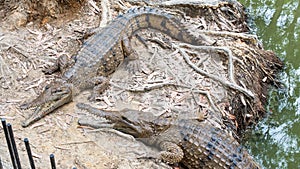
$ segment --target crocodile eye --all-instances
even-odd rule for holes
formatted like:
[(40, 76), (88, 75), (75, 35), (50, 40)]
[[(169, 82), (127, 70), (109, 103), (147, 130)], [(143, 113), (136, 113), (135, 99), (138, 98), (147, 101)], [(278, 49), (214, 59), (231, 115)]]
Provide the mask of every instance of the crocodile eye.
[(62, 89), (60, 88), (56, 88), (58, 89), (54, 90), (55, 93), (60, 92), (62, 92)]
[(47, 90), (50, 88), (50, 85), (46, 85), (44, 89)]

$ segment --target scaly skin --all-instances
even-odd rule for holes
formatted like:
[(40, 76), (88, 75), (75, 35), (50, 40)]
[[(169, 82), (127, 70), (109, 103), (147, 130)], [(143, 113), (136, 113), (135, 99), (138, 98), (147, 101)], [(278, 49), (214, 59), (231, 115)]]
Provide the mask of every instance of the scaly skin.
[[(175, 19), (170, 15), (157, 9), (146, 7), (142, 7), (140, 8), (133, 8), (123, 15), (118, 17), (107, 26), (100, 31), (96, 33), (85, 42), (82, 48), (78, 53), (76, 57), (77, 60), (75, 64), (66, 70), (64, 70), (61, 79), (56, 80), (45, 88), (45, 90), (34, 100), (28, 103), (21, 105), (21, 109), (27, 109), (32, 107), (36, 107), (34, 113), (27, 119), (23, 122), (22, 126), (25, 127), (40, 119), (54, 110), (67, 103), (72, 101), (73, 97), (82, 91), (90, 88), (94, 88), (92, 98), (103, 91), (109, 82), (103, 78), (114, 72), (119, 65), (123, 62), (125, 56), (129, 57), (129, 59), (133, 60), (137, 57), (131, 48), (130, 43), (130, 38), (137, 30), (150, 28), (158, 30), (177, 40), (195, 45), (208, 45), (213, 44), (203, 36), (198, 37), (194, 37)], [(131, 65), (136, 65), (137, 61), (130, 61)]]
[[(163, 161), (170, 163), (181, 163), (189, 169), (204, 168), (227, 169), (256, 169), (261, 168), (253, 159), (239, 144), (234, 137), (229, 134), (226, 129), (222, 129), (208, 120), (200, 121), (196, 119), (190, 119), (176, 118), (169, 116), (161, 116), (157, 117), (150, 113), (126, 109), (118, 112), (106, 112), (82, 103), (80, 103), (76, 106), (81, 109), (85, 110), (94, 115), (105, 118), (110, 121), (111, 127), (140, 139), (150, 145), (158, 147), (162, 150), (159, 156)], [(89, 125), (89, 122), (88, 122), (83, 125)], [(104, 123), (103, 126), (108, 127)]]

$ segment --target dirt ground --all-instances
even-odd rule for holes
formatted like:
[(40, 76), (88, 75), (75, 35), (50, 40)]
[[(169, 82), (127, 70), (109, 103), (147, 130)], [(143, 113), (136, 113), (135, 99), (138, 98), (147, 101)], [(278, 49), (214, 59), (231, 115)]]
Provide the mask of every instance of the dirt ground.
[[(79, 126), (77, 122), (79, 118), (96, 118), (76, 108), (76, 103), (82, 102), (90, 104), (101, 109), (114, 110), (129, 108), (160, 114), (168, 111), (189, 112), (189, 117), (198, 117), (194, 112), (213, 110), (217, 116), (223, 119), (225, 126), (231, 129), (233, 134), (238, 138), (243, 130), (263, 116), (264, 110), (263, 106), (267, 99), (267, 86), (276, 82), (275, 76), (277, 69), (281, 66), (279, 61), (272, 52), (263, 50), (256, 36), (243, 33), (248, 30), (242, 8), (221, 3), (216, 5), (212, 3), (183, 5), (178, 3), (160, 5), (169, 12), (177, 16), (181, 16), (181, 20), (194, 35), (204, 34), (216, 43), (215, 47), (203, 46), (192, 46), (178, 42), (156, 31), (150, 30), (145, 30), (138, 32), (138, 36), (134, 36), (131, 43), (140, 57), (142, 73), (133, 74), (126, 70), (126, 62), (111, 76), (109, 89), (102, 94), (95, 103), (88, 101), (89, 91), (84, 92), (75, 98), (73, 102), (64, 106), (27, 128), (21, 128), (21, 122), (32, 113), (32, 109), (25, 111), (19, 109), (20, 104), (33, 99), (40, 93), (44, 86), (59, 76), (59, 73), (52, 75), (43, 75), (42, 70), (46, 65), (53, 64), (60, 55), (74, 56), (89, 33), (100, 30), (119, 14), (123, 13), (132, 6), (145, 4), (138, 1), (111, 1), (105, 0), (99, 1), (89, 0), (87, 1), (55, 1), (51, 4), (42, 4), (48, 1), (42, 1), (36, 6), (12, 6), (5, 6), (8, 1), (0, 1), (0, 104), (0, 117), (5, 119), (13, 125), (14, 132), (21, 162), (24, 168), (30, 168), (23, 142), (24, 137), (29, 139), (35, 162), (36, 168), (50, 168), (49, 155), (53, 153), (58, 168), (70, 168), (75, 167), (79, 169), (120, 168), (173, 168), (156, 160), (136, 159), (158, 153), (158, 151), (145, 145), (129, 136), (110, 129), (95, 129)], [(3, 130), (0, 130), (0, 156), (5, 168), (11, 168)], [(39, 5), (43, 7), (43, 12), (37, 10)], [(203, 15), (194, 14), (198, 12)], [(190, 65), (187, 60), (191, 61)]]

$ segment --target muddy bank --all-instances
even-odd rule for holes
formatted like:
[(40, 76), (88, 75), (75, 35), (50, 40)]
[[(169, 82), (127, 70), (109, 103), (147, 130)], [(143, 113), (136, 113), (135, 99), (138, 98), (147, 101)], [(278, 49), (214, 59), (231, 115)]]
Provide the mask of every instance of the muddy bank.
[[(137, 157), (158, 152), (135, 140), (120, 136), (109, 130), (95, 130), (77, 125), (77, 120), (83, 116), (90, 115), (75, 108), (75, 104), (81, 102), (89, 103), (102, 109), (117, 110), (128, 108), (154, 112), (158, 115), (167, 111), (190, 112), (213, 110), (214, 114), (207, 116), (222, 119), (221, 128), (229, 128), (237, 139), (240, 132), (263, 117), (265, 111), (264, 107), (267, 97), (268, 85), (276, 83), (276, 73), (283, 65), (273, 52), (264, 50), (261, 44), (255, 35), (247, 34), (248, 30), (245, 14), (242, 7), (236, 3), (219, 2), (182, 4), (175, 1), (171, 4), (153, 3), (146, 5), (159, 6), (179, 18), (194, 35), (203, 34), (215, 43), (211, 46), (191, 46), (174, 40), (159, 32), (150, 30), (138, 31), (138, 37), (134, 36), (132, 40), (132, 44), (140, 57), (142, 65), (142, 73), (134, 75), (127, 71), (125, 62), (111, 77), (110, 86), (95, 103), (87, 101), (90, 92), (83, 92), (71, 103), (66, 105), (27, 128), (21, 128), (21, 122), (31, 114), (33, 110), (24, 111), (19, 109), (20, 104), (35, 98), (50, 81), (59, 77), (60, 73), (52, 75), (44, 75), (41, 70), (48, 65), (53, 64), (60, 55), (74, 56), (93, 29), (98, 30), (105, 26), (119, 14), (136, 5), (144, 5), (146, 2), (128, 1), (39, 1), (35, 3), (24, 1), (14, 2), (1, 1), (0, 55), (1, 75), (0, 117), (5, 118), (14, 125), (15, 133), (23, 166), (28, 166), (25, 149), (21, 139), (26, 137), (30, 139), (36, 165), (41, 168), (49, 167), (48, 155), (52, 153), (56, 154), (57, 164), (60, 168), (70, 168), (74, 166), (78, 168), (141, 168), (145, 166), (149, 168), (168, 166), (164, 164), (157, 164), (150, 160), (136, 160)], [(1, 143), (0, 149), (2, 161), (9, 162), (6, 145)], [(196, 15), (189, 11), (197, 11), (200, 15)], [(1, 142), (5, 143), (4, 137), (0, 137)], [(141, 37), (146, 45), (139, 40)]]

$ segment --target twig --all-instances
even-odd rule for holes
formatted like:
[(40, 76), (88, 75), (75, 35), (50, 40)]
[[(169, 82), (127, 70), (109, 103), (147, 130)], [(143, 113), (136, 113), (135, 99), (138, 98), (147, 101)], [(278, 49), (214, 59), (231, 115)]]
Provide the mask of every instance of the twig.
[[(219, 111), (221, 110), (216, 107), (218, 106), (215, 106), (214, 102), (209, 92), (208, 91), (196, 90), (195, 91), (191, 88), (193, 87), (178, 84), (174, 84), (174, 83), (167, 82), (156, 84), (151, 86), (138, 89), (129, 88), (125, 88), (120, 86), (116, 84), (111, 82), (111, 85), (115, 87), (120, 88), (120, 89), (132, 92), (146, 92), (155, 89), (161, 88), (167, 86), (172, 86), (186, 88), (190, 89), (193, 95), (193, 92), (200, 93), (204, 95), (205, 95), (214, 111)], [(200, 105), (199, 103), (196, 104)]]
[(128, 7), (125, 6), (127, 5), (123, 4), (125, 3), (120, 0), (118, 0), (117, 5), (118, 3), (119, 8), (125, 11), (128, 10)]
[(111, 11), (108, 9), (110, 9), (109, 5), (110, 7), (110, 2), (107, 0), (102, 0), (101, 3), (102, 10), (101, 14), (101, 18), (100, 27), (105, 27), (110, 20), (112, 20)]
[(109, 132), (117, 135), (128, 140), (135, 141), (136, 141), (134, 137), (133, 136), (122, 132), (114, 129), (112, 128), (99, 128), (97, 129), (96, 129), (88, 131), (89, 133), (94, 132)]
[(204, 95), (205, 95), (214, 111), (220, 111), (220, 109), (218, 109), (216, 105), (214, 103), (213, 99), (211, 97), (210, 93), (207, 91), (200, 90), (199, 90), (192, 91), (192, 94), (195, 93), (200, 93)]
[(9, 48), (13, 50), (15, 52), (25, 57), (26, 58), (30, 58), (26, 52), (25, 54), (25, 51), (21, 49), (21, 50), (14, 46), (10, 46)]
[(45, 81), (45, 79), (43, 78), (39, 78), (41, 79), (37, 79), (32, 82), (37, 81), (36, 83), (29, 86), (24, 89), (26, 91), (32, 88), (34, 88), (40, 86), (41, 83)]
[(83, 141), (73, 142), (58, 144), (61, 145), (67, 145), (80, 144), (88, 143), (92, 143), (94, 142), (90, 140), (88, 141)]
[(63, 150), (70, 150), (70, 148), (65, 148), (57, 146), (54, 146), (55, 148)]
[(133, 92), (145, 92), (156, 89), (168, 86), (180, 87), (185, 88), (191, 88), (188, 86), (177, 84), (175, 84), (170, 82), (166, 82), (155, 84), (150, 86), (146, 86), (139, 88), (126, 88), (118, 85), (112, 82), (110, 82), (111, 85), (115, 87), (119, 88), (126, 91)]
[[(92, 6), (95, 11), (94, 11), (96, 14), (100, 12), (100, 10), (96, 4), (93, 0), (89, 0), (88, 3)], [(102, 12), (103, 12), (103, 11), (102, 10)]]
[(157, 44), (164, 49), (171, 49), (171, 46), (159, 38), (158, 37), (155, 37), (151, 38), (146, 39), (149, 41)]

